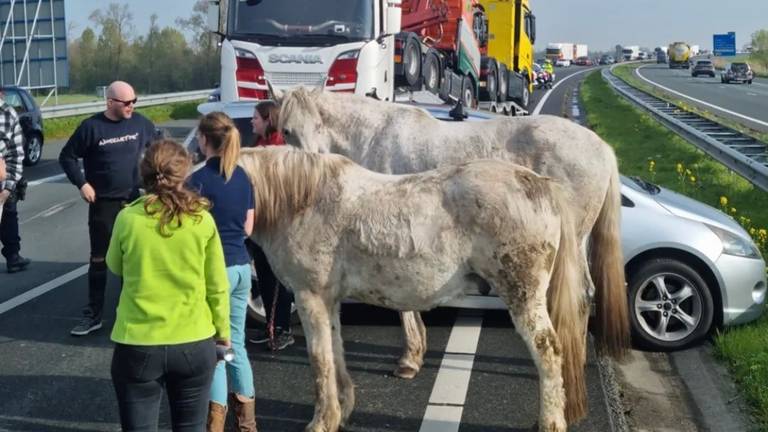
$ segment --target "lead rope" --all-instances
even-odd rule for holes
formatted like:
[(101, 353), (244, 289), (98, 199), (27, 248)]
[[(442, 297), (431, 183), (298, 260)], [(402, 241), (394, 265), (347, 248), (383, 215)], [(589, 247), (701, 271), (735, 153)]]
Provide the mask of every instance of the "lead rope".
[(276, 282), (275, 285), (272, 305), (271, 306), (271, 315), (267, 325), (268, 341), (269, 346), (272, 351), (276, 351), (277, 346), (275, 334), (275, 320), (276, 308), (279, 292), (279, 282)]

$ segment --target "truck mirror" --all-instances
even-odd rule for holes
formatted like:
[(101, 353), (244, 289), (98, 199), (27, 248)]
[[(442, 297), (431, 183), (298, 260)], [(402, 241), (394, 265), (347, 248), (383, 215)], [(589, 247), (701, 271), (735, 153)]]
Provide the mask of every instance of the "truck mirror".
[(402, 17), (401, 2), (400, 0), (387, 0), (386, 14), (385, 33), (390, 34), (398, 34), (401, 30), (401, 21)]
[(220, 31), (219, 27), (220, 1), (216, 0), (209, 0), (208, 4), (207, 27), (210, 32), (219, 33)]

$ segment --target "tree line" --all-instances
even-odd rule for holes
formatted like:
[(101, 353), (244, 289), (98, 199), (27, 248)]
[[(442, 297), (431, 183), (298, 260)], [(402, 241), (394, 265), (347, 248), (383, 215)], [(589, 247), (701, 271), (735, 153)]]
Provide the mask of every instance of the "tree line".
[[(128, 4), (111, 3), (106, 9), (96, 9), (89, 17), (92, 26), (86, 27), (78, 37), (70, 41), (68, 48), (70, 92), (92, 94), (97, 87), (107, 85), (116, 79), (130, 82), (139, 93), (151, 94), (210, 88), (219, 80), (219, 57), (216, 39), (206, 32), (207, 0), (198, 0), (195, 4), (191, 15), (187, 18), (177, 18), (175, 27), (159, 27), (156, 14), (151, 17), (149, 30), (146, 35), (134, 37), (133, 17)], [(181, 30), (185, 30), (194, 37), (189, 42)]]

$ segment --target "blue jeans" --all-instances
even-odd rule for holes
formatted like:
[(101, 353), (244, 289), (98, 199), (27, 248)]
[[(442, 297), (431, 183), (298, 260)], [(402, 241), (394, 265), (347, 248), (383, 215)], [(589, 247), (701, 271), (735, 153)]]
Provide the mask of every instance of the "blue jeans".
[(255, 394), (253, 374), (245, 347), (245, 323), (248, 300), (251, 294), (251, 272), (249, 264), (226, 267), (230, 284), (230, 309), (231, 343), (235, 355), (233, 361), (227, 363), (220, 361), (217, 365), (212, 383), (210, 400), (223, 406), (227, 406), (228, 378), (231, 383), (231, 391), (248, 398), (254, 398)]

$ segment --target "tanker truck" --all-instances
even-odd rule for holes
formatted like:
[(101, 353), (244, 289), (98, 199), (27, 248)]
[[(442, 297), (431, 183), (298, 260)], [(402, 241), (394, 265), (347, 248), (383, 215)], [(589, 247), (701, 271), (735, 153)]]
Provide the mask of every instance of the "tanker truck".
[(668, 47), (667, 52), (669, 67), (670, 69), (681, 68), (688, 69), (690, 66), (690, 62), (691, 50), (689, 45), (684, 42), (673, 42)]

